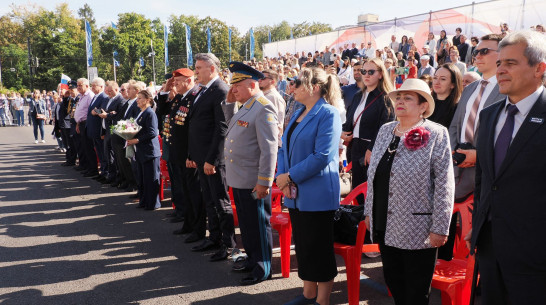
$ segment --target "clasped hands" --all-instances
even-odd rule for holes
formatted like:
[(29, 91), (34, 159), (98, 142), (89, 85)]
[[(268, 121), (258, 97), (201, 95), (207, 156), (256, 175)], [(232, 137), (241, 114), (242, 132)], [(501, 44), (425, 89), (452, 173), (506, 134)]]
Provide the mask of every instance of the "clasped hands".
[(279, 188), (283, 193), (286, 198), (290, 198), (291, 194), (290, 193), (290, 186), (289, 188), (290, 182), (289, 173), (285, 173), (278, 175), (276, 179), (276, 183)]

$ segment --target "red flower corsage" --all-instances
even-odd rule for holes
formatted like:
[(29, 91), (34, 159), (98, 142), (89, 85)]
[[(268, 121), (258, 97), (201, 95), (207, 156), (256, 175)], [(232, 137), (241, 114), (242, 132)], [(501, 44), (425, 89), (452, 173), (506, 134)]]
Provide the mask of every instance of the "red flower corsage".
[(423, 127), (417, 127), (407, 132), (406, 135), (404, 142), (405, 147), (409, 150), (414, 151), (426, 146), (430, 137), (430, 132), (426, 129)]

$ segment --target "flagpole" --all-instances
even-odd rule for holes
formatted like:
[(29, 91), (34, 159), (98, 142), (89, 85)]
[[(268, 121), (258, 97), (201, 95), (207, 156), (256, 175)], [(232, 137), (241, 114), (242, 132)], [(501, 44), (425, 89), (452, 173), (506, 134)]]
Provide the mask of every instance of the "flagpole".
[(152, 53), (151, 51), (152, 62), (153, 76), (154, 86), (156, 85), (156, 81), (155, 64), (155, 53), (153, 47), (153, 41), (151, 38), (151, 45)]
[(117, 82), (116, 71), (116, 62), (115, 57), (113, 52), (113, 67), (114, 77), (114, 81)]

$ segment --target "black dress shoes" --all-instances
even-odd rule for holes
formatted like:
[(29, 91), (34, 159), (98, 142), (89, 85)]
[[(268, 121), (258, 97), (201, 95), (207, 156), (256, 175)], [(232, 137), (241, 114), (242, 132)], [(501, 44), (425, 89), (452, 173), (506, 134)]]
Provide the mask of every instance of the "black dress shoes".
[[(263, 281), (262, 278), (254, 277), (256, 276), (250, 275), (252, 276), (245, 277), (240, 280), (240, 284), (244, 286), (252, 285), (257, 284)], [(267, 279), (271, 279), (271, 273), (267, 278)]]
[(191, 230), (188, 229), (184, 227), (180, 228), (182, 229), (174, 230), (173, 233), (175, 235), (179, 235), (191, 233)]
[(204, 238), (197, 236), (199, 235), (194, 234), (190, 234), (184, 241), (184, 243), (193, 243), (201, 240)]
[(227, 259), (228, 255), (228, 248), (223, 243), (220, 247), (220, 249), (209, 258), (209, 261), (212, 262), (221, 261)]
[(238, 259), (232, 266), (232, 271), (235, 272), (239, 272), (244, 273), (253, 271), (252, 270), (252, 268), (248, 267), (248, 263), (247, 263), (246, 259)]
[(219, 244), (212, 241), (208, 239), (205, 239), (202, 243), (198, 245), (191, 248), (191, 251), (198, 252), (200, 252), (214, 249), (218, 249), (220, 246)]

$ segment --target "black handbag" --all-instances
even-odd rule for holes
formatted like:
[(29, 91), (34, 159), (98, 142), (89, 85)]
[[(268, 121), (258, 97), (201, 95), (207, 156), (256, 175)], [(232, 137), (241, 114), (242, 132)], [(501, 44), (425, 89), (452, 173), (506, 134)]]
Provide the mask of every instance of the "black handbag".
[(341, 205), (336, 211), (334, 217), (334, 241), (337, 242), (350, 245), (354, 245), (356, 243), (356, 239), (358, 231), (358, 225), (364, 218), (363, 214), (364, 210), (364, 206), (346, 205)]

